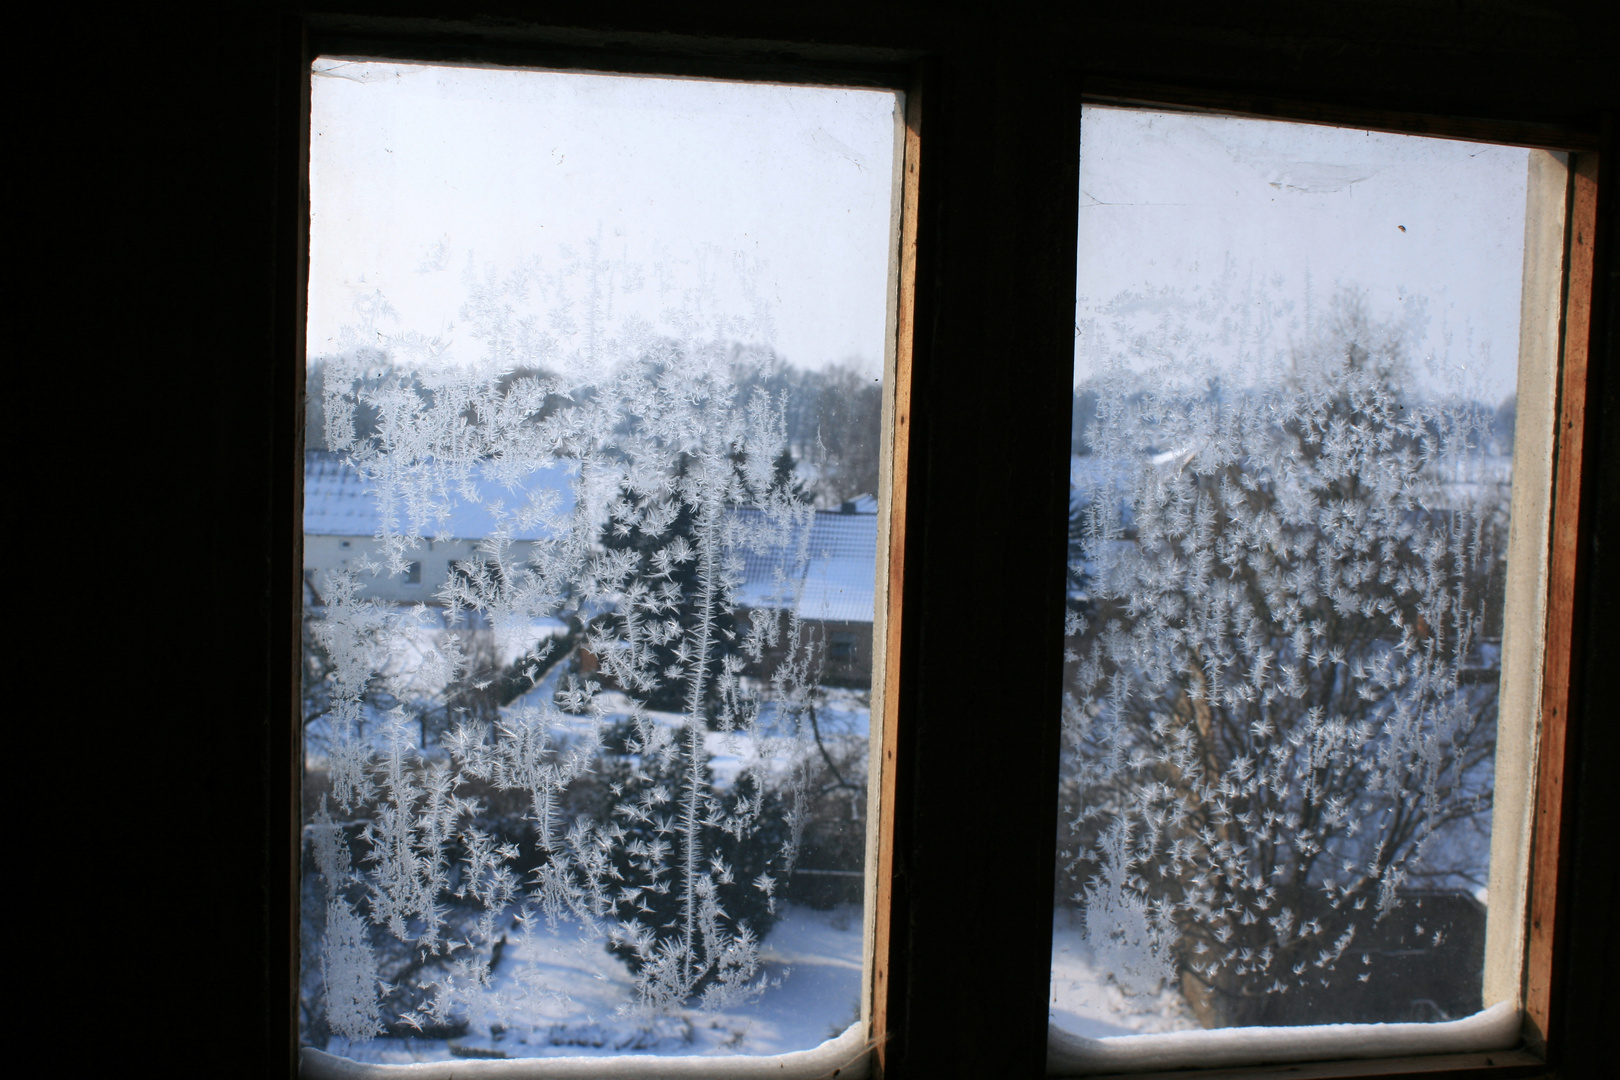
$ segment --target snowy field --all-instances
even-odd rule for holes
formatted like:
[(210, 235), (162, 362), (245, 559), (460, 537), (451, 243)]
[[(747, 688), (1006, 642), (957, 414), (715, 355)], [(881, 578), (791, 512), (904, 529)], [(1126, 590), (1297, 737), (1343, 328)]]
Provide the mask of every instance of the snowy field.
[(861, 911), (851, 906), (822, 911), (789, 904), (763, 944), (762, 969), (773, 985), (754, 1001), (733, 1011), (711, 1013), (688, 1011), (668, 1017), (631, 1016), (632, 984), (628, 969), (596, 940), (582, 943), (565, 935), (538, 934), (526, 942), (508, 941), (493, 974), (495, 1005), (471, 1023), (465, 1036), (449, 1039), (378, 1038), (354, 1045), (335, 1037), (322, 1049), (356, 1060), (378, 1063), (402, 1063), (469, 1058), (571, 1057), (633, 1054), (680, 1055), (769, 1055), (815, 1048), (859, 1020), (862, 964)]
[(1169, 988), (1154, 996), (1128, 996), (1106, 975), (1095, 968), (1091, 949), (1084, 939), (1078, 913), (1065, 907), (1054, 912), (1054, 923), (1049, 1014), (1050, 1021), (1064, 1031), (1091, 1039), (1128, 1035), (1200, 1029), (1177, 989)]

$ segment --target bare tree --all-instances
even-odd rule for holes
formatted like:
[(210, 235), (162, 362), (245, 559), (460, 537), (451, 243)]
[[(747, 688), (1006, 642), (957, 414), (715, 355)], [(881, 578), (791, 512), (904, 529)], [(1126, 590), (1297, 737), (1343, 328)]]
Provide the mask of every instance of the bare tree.
[[(1448, 831), (1489, 813), (1496, 687), (1468, 676), (1478, 657), (1488, 592), (1506, 546), (1506, 486), (1484, 478), (1491, 412), (1466, 402), (1421, 400), (1405, 391), (1402, 337), (1348, 307), (1321, 348), (1297, 357), (1291, 379), (1271, 389), (1145, 390), (1136, 376), (1102, 380), (1087, 437), (1097, 457), (1078, 517), (1079, 583), (1068, 622), (1071, 683), (1064, 719), (1068, 865), (1091, 940), (1123, 988), (1144, 992), (1177, 977), (1208, 1019), (1221, 1024), (1273, 1023), (1288, 1000), (1331, 986), (1358, 938), (1399, 906), (1401, 885), (1416, 871), (1468, 874), (1469, 866), (1446, 867)], [(1361, 982), (1379, 973), (1357, 965)]]

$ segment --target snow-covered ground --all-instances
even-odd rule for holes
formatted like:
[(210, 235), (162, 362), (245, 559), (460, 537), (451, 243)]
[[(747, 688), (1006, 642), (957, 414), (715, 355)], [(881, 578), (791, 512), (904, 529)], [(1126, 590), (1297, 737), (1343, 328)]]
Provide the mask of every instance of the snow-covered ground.
[(815, 1048), (859, 1020), (862, 966), (862, 918), (860, 908), (844, 907), (821, 911), (789, 904), (762, 946), (763, 969), (773, 985), (754, 1001), (727, 1012), (708, 1013), (692, 1010), (672, 1016), (638, 1018), (625, 1012), (633, 1002), (630, 971), (596, 940), (582, 942), (568, 933), (538, 934), (524, 943), (510, 938), (492, 976), (497, 1006), (474, 1020), (464, 1036), (450, 1039), (379, 1038), (355, 1045), (334, 1037), (323, 1050), (357, 1060), (385, 1064), (465, 1058), (611, 1056), (625, 1054), (688, 1055), (723, 1054), (769, 1055)]
[(1077, 911), (1060, 907), (1054, 913), (1049, 1019), (1065, 1032), (1091, 1038), (1198, 1029), (1200, 1025), (1191, 1015), (1178, 989), (1168, 987), (1156, 995), (1127, 996), (1110, 978), (1096, 967), (1091, 949), (1084, 938)]
[[(845, 688), (830, 687), (822, 689), (822, 699), (818, 706), (818, 721), (824, 740), (866, 739), (869, 730), (870, 696), (866, 692)], [(758, 761), (762, 748), (751, 735), (740, 732), (707, 731), (703, 737), (716, 784), (723, 788), (733, 784), (744, 766)], [(566, 676), (559, 665), (528, 692), (501, 709), (502, 715), (515, 715), (527, 708), (538, 709), (549, 703)], [(628, 717), (632, 711), (632, 699), (618, 691), (606, 690), (597, 692), (594, 701), (609, 722)], [(775, 704), (767, 700), (762, 708), (758, 726), (761, 736), (782, 738), (791, 734), (775, 722)], [(559, 740), (583, 733), (594, 721), (583, 717), (561, 722), (552, 735)], [(645, 709), (641, 713), (653, 722), (674, 729), (686, 724), (686, 715)], [(767, 771), (778, 776), (785, 772), (789, 764), (779, 745)]]
[[(655, 1017), (634, 1014), (633, 979), (626, 965), (606, 950), (602, 937), (565, 925), (552, 932), (541, 925), (526, 939), (509, 928), (488, 991), (471, 994), (475, 1005), (465, 1034), (451, 1039), (383, 1037), (352, 1045), (337, 1036), (319, 1049), (355, 1060), (382, 1064), (472, 1058), (643, 1055), (773, 1055), (813, 1049), (841, 1034), (860, 1018), (862, 975), (862, 914), (858, 904), (825, 911), (784, 903), (781, 917), (761, 945), (762, 972), (770, 986), (754, 1000), (717, 1014), (695, 1010)], [(791, 755), (780, 741), (790, 734), (767, 701), (756, 734), (704, 732), (716, 785), (723, 789), (733, 783), (741, 770), (768, 754), (770, 775), (786, 773)], [(817, 706), (818, 723), (828, 746), (849, 742), (864, 746), (869, 724), (869, 695), (850, 689), (827, 688)], [(608, 690), (595, 695), (598, 716), (561, 717), (550, 735), (562, 747), (601, 723), (630, 715), (633, 702), (620, 692)], [(566, 664), (557, 664), (535, 687), (500, 710), (508, 718), (548, 708), (566, 677)], [(310, 724), (307, 765), (313, 769), (325, 768), (325, 718)], [(687, 721), (682, 714), (642, 710), (651, 722), (675, 729)], [(384, 715), (369, 708), (363, 737), (379, 741)], [(422, 752), (431, 759), (446, 753), (435, 741)]]

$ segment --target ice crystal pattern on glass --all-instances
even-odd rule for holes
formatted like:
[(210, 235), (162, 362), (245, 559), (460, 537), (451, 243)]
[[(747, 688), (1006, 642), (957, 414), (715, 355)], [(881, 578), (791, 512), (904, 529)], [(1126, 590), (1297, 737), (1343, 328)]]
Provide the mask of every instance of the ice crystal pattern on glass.
[(1357, 944), (1378, 920), (1394, 917), (1408, 879), (1441, 876), (1445, 830), (1488, 813), (1497, 688), (1477, 677), (1492, 582), (1499, 588), (1506, 533), (1506, 478), (1497, 467), (1512, 444), (1488, 410), (1462, 396), (1412, 391), (1400, 327), (1377, 325), (1350, 301), (1314, 350), (1299, 350), (1286, 370), (1249, 388), (1115, 365), (1085, 384), (1090, 455), (1077, 459), (1063, 746), (1072, 846), (1063, 853), (1099, 969), (1132, 996), (1172, 986), (1207, 1003), (1214, 1023), (1270, 1023), (1267, 1002), (1323, 988), (1341, 967), (1375, 978)]
[[(634, 974), (634, 1011), (645, 1018), (684, 1008), (725, 1008), (766, 990), (759, 936), (743, 908), (774, 914), (777, 888), (793, 870), (820, 746), (810, 739), (823, 646), (795, 613), (814, 510), (784, 461), (784, 401), (758, 387), (776, 360), (735, 342), (765, 339), (762, 313), (738, 322), (713, 315), (705, 289), (671, 293), (667, 325), (608, 321), (615, 280), (604, 261), (574, 263), (580, 296), (532, 272), (473, 279), (463, 327), (486, 349), (479, 362), (447, 363), (445, 343), (393, 331), (381, 296), (365, 300), (349, 351), (322, 359), (321, 438), (372, 490), (379, 510), (379, 563), (320, 575), (306, 653), (324, 664), (305, 711), (320, 717), (329, 790), (306, 829), (306, 855), (319, 871), (321, 924), (306, 917), (306, 955), (321, 972), (317, 1009), (334, 1034), (358, 1042), (403, 1024), (426, 1032), (521, 1005), (498, 994), (489, 974), (509, 934), (574, 932), (625, 959)], [(496, 712), (455, 693), (481, 672), (460, 625), (519, 631), (539, 618), (561, 623), (597, 666), (565, 677), (542, 703)], [(458, 510), (476, 506), (497, 524), (443, 586), (438, 608), (393, 606), (365, 597), (367, 575), (403, 575)], [(766, 552), (780, 570), (779, 601), (738, 609), (742, 564), (749, 552)], [(556, 663), (560, 639), (543, 639), (502, 674), (534, 686)], [(526, 808), (521, 832), (492, 825), (483, 801), (515, 795)], [(741, 769), (719, 782), (711, 766), (711, 736), (733, 744)], [(379, 976), (381, 954), (415, 975), (410, 994)], [(432, 718), (415, 687), (447, 687)], [(600, 798), (604, 813), (579, 812), (584, 797)], [(555, 995), (536, 975), (522, 992)], [(428, 741), (430, 718), (443, 737)]]

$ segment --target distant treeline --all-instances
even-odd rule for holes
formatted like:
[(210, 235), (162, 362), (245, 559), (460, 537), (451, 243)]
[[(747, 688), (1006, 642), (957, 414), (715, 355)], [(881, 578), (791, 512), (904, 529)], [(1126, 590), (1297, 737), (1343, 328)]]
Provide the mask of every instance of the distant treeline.
[[(837, 509), (847, 500), (877, 492), (882, 393), (879, 380), (847, 364), (834, 364), (817, 371), (779, 362), (767, 373), (740, 370), (736, 381), (743, 400), (759, 389), (784, 402), (788, 449), (806, 495), (823, 509)], [(311, 450), (326, 450), (322, 399), (325, 359), (315, 358), (307, 368), (305, 444)], [(363, 439), (376, 434), (377, 412), (362, 403), (355, 410), (356, 437)], [(395, 374), (392, 364), (380, 351), (368, 382), (381, 383)], [(506, 377), (513, 381), (526, 376), (547, 377), (548, 372), (520, 368)], [(562, 402), (547, 402), (548, 409)]]
[[(1073, 391), (1071, 431), (1071, 453), (1077, 457), (1092, 453), (1087, 437), (1088, 431), (1095, 421), (1099, 394), (1093, 389), (1081, 387)], [(1496, 453), (1511, 454), (1516, 420), (1516, 395), (1509, 397), (1493, 409), (1485, 405), (1478, 405), (1479, 409), (1488, 415), (1486, 427), (1495, 446), (1491, 448)]]

